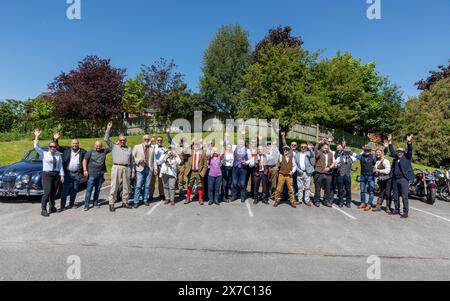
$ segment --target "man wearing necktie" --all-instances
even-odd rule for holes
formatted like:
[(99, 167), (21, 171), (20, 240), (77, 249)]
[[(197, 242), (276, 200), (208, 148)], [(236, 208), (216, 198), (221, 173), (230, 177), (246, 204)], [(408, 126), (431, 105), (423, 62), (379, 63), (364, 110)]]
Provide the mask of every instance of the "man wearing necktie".
[(187, 197), (184, 204), (189, 204), (191, 201), (191, 197), (194, 185), (197, 185), (198, 192), (199, 198), (199, 204), (203, 206), (203, 180), (205, 176), (207, 169), (207, 158), (206, 154), (202, 149), (201, 143), (194, 143), (194, 147), (193, 153), (189, 159), (187, 163), (185, 172), (186, 176), (186, 181), (188, 184)]

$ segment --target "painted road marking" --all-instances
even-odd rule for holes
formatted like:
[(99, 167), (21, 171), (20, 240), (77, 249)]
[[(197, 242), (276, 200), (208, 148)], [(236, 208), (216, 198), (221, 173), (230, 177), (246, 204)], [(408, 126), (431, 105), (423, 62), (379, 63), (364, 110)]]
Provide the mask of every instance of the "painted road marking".
[(450, 222), (450, 219), (448, 219), (444, 217), (428, 212), (423, 210), (412, 207), (409, 207), (413, 210), (429, 215), (443, 220), (447, 222)]
[(254, 214), (251, 208), (251, 206), (248, 200), (246, 200), (246, 204), (248, 211), (250, 217), (254, 217)]
[(333, 205), (333, 208), (338, 211), (345, 215), (346, 216), (353, 220), (357, 220), (357, 218), (351, 215), (337, 207), (338, 206)]
[(146, 215), (149, 216), (160, 206), (162, 202), (160, 202), (158, 203), (151, 208), (147, 213)]

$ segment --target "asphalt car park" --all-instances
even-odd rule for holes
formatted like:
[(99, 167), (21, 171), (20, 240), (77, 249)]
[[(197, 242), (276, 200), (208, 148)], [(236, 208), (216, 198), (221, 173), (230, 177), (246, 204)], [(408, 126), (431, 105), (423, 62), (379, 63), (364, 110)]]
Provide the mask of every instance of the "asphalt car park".
[[(411, 200), (410, 218), (405, 220), (382, 213), (364, 212), (354, 208), (301, 207), (293, 210), (287, 203), (276, 208), (262, 204), (254, 205), (250, 199), (245, 203), (236, 202), (219, 206), (200, 206), (197, 202), (185, 206), (181, 200), (173, 207), (157, 202), (131, 210), (119, 208), (115, 213), (109, 213), (106, 201), (101, 207), (85, 212), (82, 207), (52, 215), (47, 219), (41, 217), (39, 199), (1, 199), (0, 204), (0, 280), (67, 280), (68, 258), (73, 255), (79, 256), (81, 264), (81, 280), (330, 280), (371, 280), (368, 276), (372, 258), (380, 258), (380, 280), (450, 280), (450, 203), (438, 202), (431, 206), (419, 200)], [(106, 200), (110, 187), (105, 187), (100, 196)], [(82, 201), (85, 192), (79, 192), (78, 201)]]

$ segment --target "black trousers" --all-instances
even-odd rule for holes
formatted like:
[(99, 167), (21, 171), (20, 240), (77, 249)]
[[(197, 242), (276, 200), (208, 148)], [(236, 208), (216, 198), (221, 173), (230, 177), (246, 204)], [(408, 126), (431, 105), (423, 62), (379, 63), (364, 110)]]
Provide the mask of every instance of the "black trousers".
[(315, 181), (315, 191), (314, 202), (316, 203), (320, 203), (321, 190), (323, 189), (324, 191), (324, 202), (327, 203), (333, 204), (333, 199), (334, 197), (331, 191), (332, 187), (332, 175), (330, 174), (326, 174), (316, 173), (314, 177)]
[(254, 198), (257, 198), (259, 195), (259, 191), (261, 184), (262, 186), (262, 198), (263, 200), (267, 200), (269, 196), (268, 182), (268, 178), (266, 174), (263, 172), (261, 172), (257, 175), (253, 175), (254, 189)]
[(394, 179), (393, 182), (393, 197), (395, 204), (395, 208), (396, 210), (400, 210), (400, 197), (402, 198), (403, 206), (403, 212), (408, 214), (409, 210), (409, 182), (406, 178), (402, 178), (400, 179)]
[(60, 176), (58, 172), (43, 172), (42, 177), (42, 184), (44, 192), (44, 193), (41, 200), (41, 209), (43, 210), (47, 210), (47, 205), (49, 202), (49, 210), (55, 207), (55, 202), (57, 190), (60, 183)]
[(389, 210), (391, 208), (392, 198), (392, 179), (388, 179), (386, 180), (378, 180), (379, 190), (380, 190), (379, 195), (380, 204), (378, 205), (382, 206), (384, 202), (385, 199), (386, 201), (386, 205)]

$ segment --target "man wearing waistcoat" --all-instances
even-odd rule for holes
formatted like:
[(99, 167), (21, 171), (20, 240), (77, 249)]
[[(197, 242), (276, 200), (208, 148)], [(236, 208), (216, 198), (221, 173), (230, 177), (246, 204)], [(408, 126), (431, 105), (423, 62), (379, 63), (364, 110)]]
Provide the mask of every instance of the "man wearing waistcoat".
[(301, 147), (301, 151), (295, 154), (295, 161), (297, 172), (297, 180), (298, 194), (297, 192), (298, 202), (295, 204), (300, 204), (304, 202), (307, 206), (311, 207), (310, 196), (311, 178), (314, 173), (315, 169), (314, 167), (315, 163), (314, 152), (313, 153), (314, 148), (312, 145), (302, 144)]
[(344, 205), (344, 194), (345, 196), (345, 204), (347, 208), (351, 208), (352, 199), (351, 182), (351, 176), (353, 164), (357, 159), (353, 154), (351, 149), (347, 147), (340, 156), (336, 159), (337, 173), (338, 192), (339, 198), (339, 206), (341, 209)]
[(274, 207), (278, 207), (281, 201), (283, 188), (286, 183), (288, 191), (290, 201), (290, 205), (292, 208), (296, 208), (296, 204), (295, 195), (293, 187), (293, 176), (296, 171), (295, 158), (291, 155), (289, 146), (285, 145), (283, 148), (283, 153), (280, 157), (279, 162), (280, 160), (280, 167), (279, 172), (278, 183), (275, 198), (275, 202)]
[(316, 163), (315, 174), (315, 191), (314, 204), (316, 207), (320, 207), (321, 190), (324, 189), (324, 198), (323, 202), (324, 206), (331, 208), (333, 203), (333, 199), (334, 197), (331, 190), (332, 182), (332, 171), (335, 165), (334, 161), (334, 157), (330, 150), (329, 146), (326, 142), (326, 140), (324, 140), (322, 145), (319, 143), (316, 144), (315, 151), (315, 159)]

